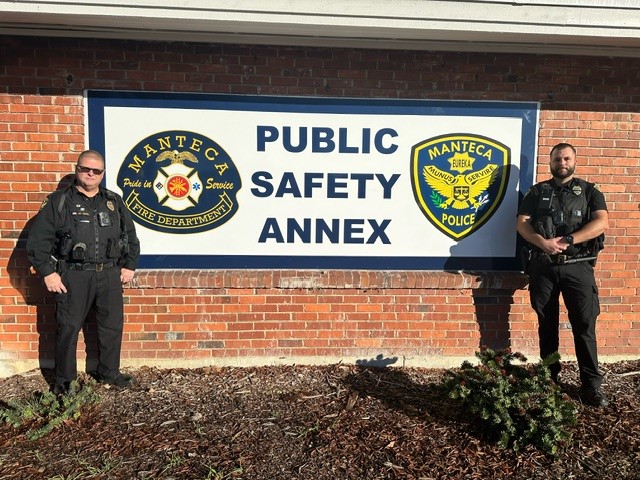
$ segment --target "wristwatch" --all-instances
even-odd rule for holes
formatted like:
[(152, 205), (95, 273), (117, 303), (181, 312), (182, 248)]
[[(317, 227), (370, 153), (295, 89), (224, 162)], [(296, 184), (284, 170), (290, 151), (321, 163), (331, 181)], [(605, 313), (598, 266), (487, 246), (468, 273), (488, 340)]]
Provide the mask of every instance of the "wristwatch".
[(567, 243), (571, 246), (575, 245), (574, 244), (574, 239), (572, 235), (566, 235), (564, 238)]

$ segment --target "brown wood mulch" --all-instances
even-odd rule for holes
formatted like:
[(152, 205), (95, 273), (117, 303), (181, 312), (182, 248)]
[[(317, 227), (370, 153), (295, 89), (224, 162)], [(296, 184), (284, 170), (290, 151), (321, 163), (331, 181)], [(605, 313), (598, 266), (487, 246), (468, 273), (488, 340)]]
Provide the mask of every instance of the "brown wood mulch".
[[(438, 388), (444, 371), (414, 368), (377, 368), (352, 365), (177, 369), (142, 368), (132, 371), (139, 383), (127, 390), (98, 386), (101, 402), (40, 440), (28, 441), (23, 430), (0, 424), (0, 479), (215, 479), (288, 480), (467, 479), (593, 479), (640, 480), (640, 360), (603, 364), (606, 377), (603, 389), (612, 401), (609, 407), (598, 410), (578, 403), (576, 365), (569, 363), (561, 376), (563, 388), (578, 406), (578, 423), (573, 429), (573, 441), (556, 460), (531, 447), (518, 453), (495, 446)], [(4, 406), (10, 398), (28, 398), (47, 387), (47, 372), (36, 371), (0, 380), (0, 401)]]

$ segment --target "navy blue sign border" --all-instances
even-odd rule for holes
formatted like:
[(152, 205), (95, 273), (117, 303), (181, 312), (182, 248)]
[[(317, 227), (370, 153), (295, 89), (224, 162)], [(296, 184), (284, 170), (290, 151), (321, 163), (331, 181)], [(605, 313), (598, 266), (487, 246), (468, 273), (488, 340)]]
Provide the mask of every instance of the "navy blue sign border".
[[(533, 183), (534, 176), (539, 104), (535, 102), (505, 102), (393, 99), (371, 99), (308, 97), (288, 97), (186, 93), (134, 92), (89, 90), (85, 92), (87, 103), (89, 148), (105, 153), (105, 107), (165, 108), (281, 112), (362, 114), (367, 115), (399, 115), (489, 117), (520, 118), (522, 122), (520, 164), (518, 174), (520, 180), (518, 202)], [(141, 255), (138, 268), (155, 269), (287, 269), (430, 270), (521, 271), (517, 248), (512, 257), (400, 257), (348, 256), (283, 256), (229, 255)]]

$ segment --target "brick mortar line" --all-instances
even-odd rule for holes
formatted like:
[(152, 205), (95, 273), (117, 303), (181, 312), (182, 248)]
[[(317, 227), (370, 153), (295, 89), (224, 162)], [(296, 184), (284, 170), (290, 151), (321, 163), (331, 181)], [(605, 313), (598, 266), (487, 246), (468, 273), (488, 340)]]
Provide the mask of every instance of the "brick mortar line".
[(519, 272), (452, 272), (430, 271), (425, 272), (401, 271), (386, 272), (382, 271), (346, 271), (260, 270), (229, 270), (221, 271), (199, 270), (139, 270), (130, 287), (143, 289), (162, 288), (242, 288), (269, 289), (315, 289), (319, 288), (368, 290), (401, 288), (406, 289), (493, 289), (520, 290), (528, 285), (528, 278)]

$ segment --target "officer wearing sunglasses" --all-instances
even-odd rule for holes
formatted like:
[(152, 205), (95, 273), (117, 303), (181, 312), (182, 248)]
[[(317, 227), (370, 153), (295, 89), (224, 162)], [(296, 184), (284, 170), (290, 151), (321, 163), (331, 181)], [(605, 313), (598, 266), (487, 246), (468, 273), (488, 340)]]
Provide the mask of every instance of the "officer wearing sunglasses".
[(79, 333), (91, 308), (96, 312), (98, 345), (98, 364), (94, 376), (101, 382), (125, 388), (135, 381), (133, 377), (120, 372), (120, 355), (124, 320), (123, 301), (123, 284), (132, 281), (140, 252), (140, 247), (133, 221), (120, 196), (102, 186), (105, 163), (101, 153), (88, 149), (78, 156), (74, 184), (66, 189), (55, 191), (46, 198), (35, 218), (27, 239), (27, 255), (33, 267), (42, 278), (47, 289), (53, 294), (56, 303), (55, 380), (51, 390), (57, 394), (67, 394), (70, 383), (77, 378), (76, 348)]

